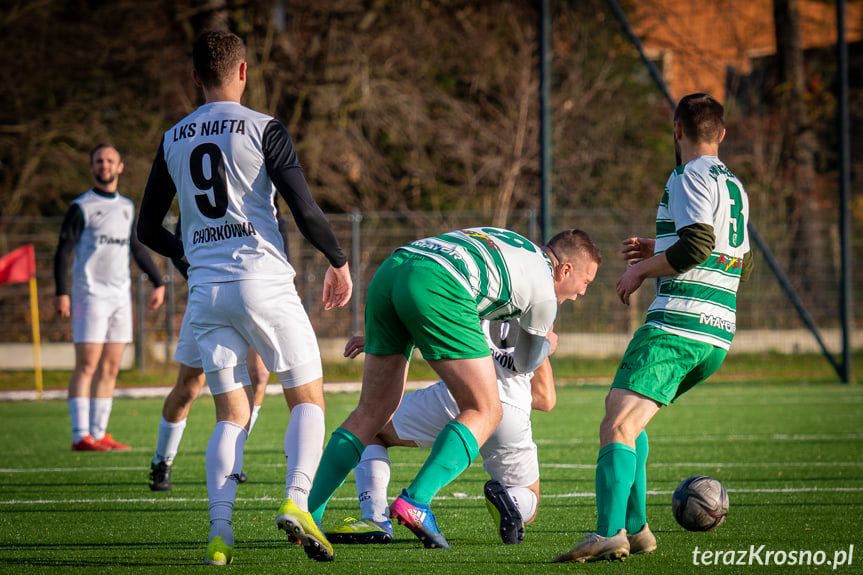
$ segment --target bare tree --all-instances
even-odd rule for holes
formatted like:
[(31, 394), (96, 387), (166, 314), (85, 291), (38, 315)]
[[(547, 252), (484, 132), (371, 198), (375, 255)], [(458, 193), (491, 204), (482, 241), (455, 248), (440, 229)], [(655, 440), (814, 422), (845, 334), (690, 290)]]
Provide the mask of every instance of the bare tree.
[(814, 280), (824, 272), (814, 266), (824, 261), (825, 248), (823, 235), (819, 227), (819, 190), (817, 184), (815, 158), (818, 144), (807, 106), (800, 14), (798, 0), (774, 0), (773, 6), (777, 52), (777, 85), (774, 91), (779, 110), (782, 142), (780, 161), (782, 172), (780, 178), (781, 186), (787, 190), (785, 197), (790, 236), (792, 240), (790, 266), (791, 276), (798, 281), (803, 292), (813, 299), (820, 283)]

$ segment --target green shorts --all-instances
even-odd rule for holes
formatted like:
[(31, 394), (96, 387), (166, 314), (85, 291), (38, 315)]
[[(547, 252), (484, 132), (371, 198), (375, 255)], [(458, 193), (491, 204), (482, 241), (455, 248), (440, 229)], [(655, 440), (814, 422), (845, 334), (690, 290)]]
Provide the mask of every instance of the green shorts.
[(669, 333), (653, 326), (646, 325), (639, 328), (634, 334), (620, 363), (611, 387), (630, 390), (645, 396), (665, 405), (672, 403), (678, 398), (714, 373), (721, 365), (727, 353), (725, 349)]
[(442, 266), (429, 258), (403, 251), (397, 251), (381, 265), (369, 285), (365, 310), (365, 352), (377, 355), (403, 354), (409, 358), (415, 345), (426, 360), (479, 358), (492, 354), (481, 327), (476, 303), (467, 290)]

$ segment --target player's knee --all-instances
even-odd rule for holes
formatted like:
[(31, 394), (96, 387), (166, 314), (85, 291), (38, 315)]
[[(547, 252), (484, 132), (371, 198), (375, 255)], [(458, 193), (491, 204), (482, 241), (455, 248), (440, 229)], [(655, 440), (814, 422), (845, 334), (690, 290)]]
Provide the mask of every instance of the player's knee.
[(641, 430), (631, 422), (624, 418), (606, 416), (602, 421), (600, 428), (600, 438), (603, 445), (614, 442), (624, 443), (630, 445), (634, 445), (635, 440)]

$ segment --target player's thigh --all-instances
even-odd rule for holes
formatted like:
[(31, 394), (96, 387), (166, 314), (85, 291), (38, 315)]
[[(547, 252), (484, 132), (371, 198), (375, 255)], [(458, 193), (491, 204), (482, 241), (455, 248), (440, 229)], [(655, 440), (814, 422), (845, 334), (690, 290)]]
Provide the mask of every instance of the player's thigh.
[(439, 381), (431, 386), (405, 394), (393, 417), (392, 422), (399, 439), (413, 441), (420, 447), (430, 447), (444, 426), (455, 418), (459, 413), (458, 407), (443, 382)]
[(413, 347), (413, 340), (406, 326), (402, 324), (395, 307), (393, 299), (399, 288), (399, 284), (402, 280), (399, 273), (402, 260), (394, 255), (383, 262), (374, 275), (367, 290), (365, 310), (365, 340), (364, 351), (368, 354), (381, 356), (400, 355), (410, 358)]
[(118, 304), (110, 315), (104, 341), (108, 343), (125, 344), (133, 341), (133, 312), (131, 303), (131, 299), (118, 302)]
[(322, 377), (321, 359), (316, 335), (291, 278), (276, 280), (243, 280), (235, 283), (237, 300), (243, 303), (244, 313), (235, 315), (234, 323), (260, 358), (267, 370), (276, 373), (281, 384), (286, 388), (302, 386)]
[[(625, 389), (642, 395), (664, 405), (668, 405), (683, 393), (705, 378), (705, 368), (710, 369), (706, 362), (713, 366), (711, 358), (716, 357), (714, 346), (675, 335), (651, 326), (643, 326), (637, 330), (629, 344), (619, 365), (612, 384), (612, 389)], [(690, 377), (693, 372), (697, 374), (694, 378)], [(686, 386), (681, 387), (686, 380)]]
[(365, 352), (382, 356), (400, 354), (409, 357), (415, 344), (427, 360), (481, 357), (490, 353), (480, 326), (476, 303), (465, 288), (439, 264), (430, 259), (405, 252), (396, 252), (382, 264), (371, 281), (367, 295)]
[[(245, 369), (245, 359), (250, 345), (234, 324), (237, 308), (242, 308), (241, 302), (236, 300), (230, 287), (237, 281), (216, 284), (202, 284), (193, 286), (189, 293), (186, 313), (190, 315), (190, 323), (199, 352), (203, 369), (207, 376), (207, 381), (214, 393), (213, 384), (220, 385), (214, 373), (241, 367), (248, 380), (248, 375)], [(220, 379), (228, 380), (231, 376), (226, 372), (219, 375)]]
[(673, 401), (700, 383), (704, 381), (711, 375), (717, 371), (723, 362), (727, 354), (727, 350), (720, 348), (711, 346), (713, 349), (702, 349), (700, 355), (701, 359), (680, 384), (676, 395)]
[[(88, 296), (75, 296), (71, 303), (73, 343), (103, 343), (108, 342), (127, 343), (132, 341), (131, 303), (124, 299), (118, 300)], [(129, 315), (122, 314), (125, 309)], [(117, 323), (122, 319), (124, 323)]]
[(302, 385), (322, 376), (320, 354), (314, 331), (296, 292), (292, 280), (243, 280), (237, 281), (193, 286), (189, 296), (189, 304), (192, 315), (191, 321), (206, 372), (232, 367), (245, 363), (250, 346), (257, 352), (267, 369), (278, 374), (283, 387)]
[(484, 357), (429, 361), (430, 365), (442, 379), (455, 400), (461, 411), (470, 410), (477, 410), (481, 412), (498, 412), (500, 407), (499, 387), (497, 381), (494, 360), (490, 355)]
[(188, 306), (183, 316), (173, 359), (182, 365), (193, 368), (202, 369), (201, 357), (191, 324), (191, 314)]
[(493, 478), (508, 486), (529, 487), (538, 481), (540, 476), (537, 447), (532, 437), (532, 429), (529, 412), (508, 404), (502, 404), (503, 415), (500, 423), (480, 450), (483, 460), (483, 468)]
[(400, 289), (393, 295), (393, 303), (401, 322), (409, 331), (414, 343), (427, 361), (484, 358), (491, 354), (481, 325), (476, 302), (464, 287), (442, 266), (426, 258), (409, 260), (403, 267), (399, 283)]

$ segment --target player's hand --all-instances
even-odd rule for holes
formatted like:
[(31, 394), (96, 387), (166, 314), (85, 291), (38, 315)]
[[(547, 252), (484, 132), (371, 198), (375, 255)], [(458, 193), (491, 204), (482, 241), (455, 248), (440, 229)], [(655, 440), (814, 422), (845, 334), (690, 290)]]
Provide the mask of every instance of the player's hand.
[(325, 310), (329, 310), (335, 307), (342, 307), (349, 302), (352, 294), (353, 283), (348, 263), (337, 269), (330, 265), (325, 275), (322, 299)]
[(626, 260), (631, 264), (653, 256), (654, 254), (655, 240), (650, 238), (645, 238), (634, 237), (625, 239), (622, 243), (623, 247), (620, 252), (624, 260)]
[(55, 309), (58, 315), (64, 318), (70, 317), (70, 297), (66, 295), (55, 296), (54, 305)]
[(364, 349), (365, 337), (357, 335), (350, 338), (346, 345), (344, 353), (344, 357), (354, 359), (365, 350)]
[(616, 290), (620, 300), (626, 305), (630, 305), (630, 296), (640, 287), (644, 280), (644, 278), (640, 272), (638, 265), (630, 265), (618, 280), (616, 286)]
[(154, 288), (149, 297), (147, 303), (147, 308), (151, 310), (158, 309), (164, 301), (165, 289), (165, 285)]
[(550, 355), (554, 354), (557, 348), (558, 344), (558, 335), (554, 331), (553, 326), (549, 331), (545, 337), (549, 340), (551, 346), (549, 354)]

